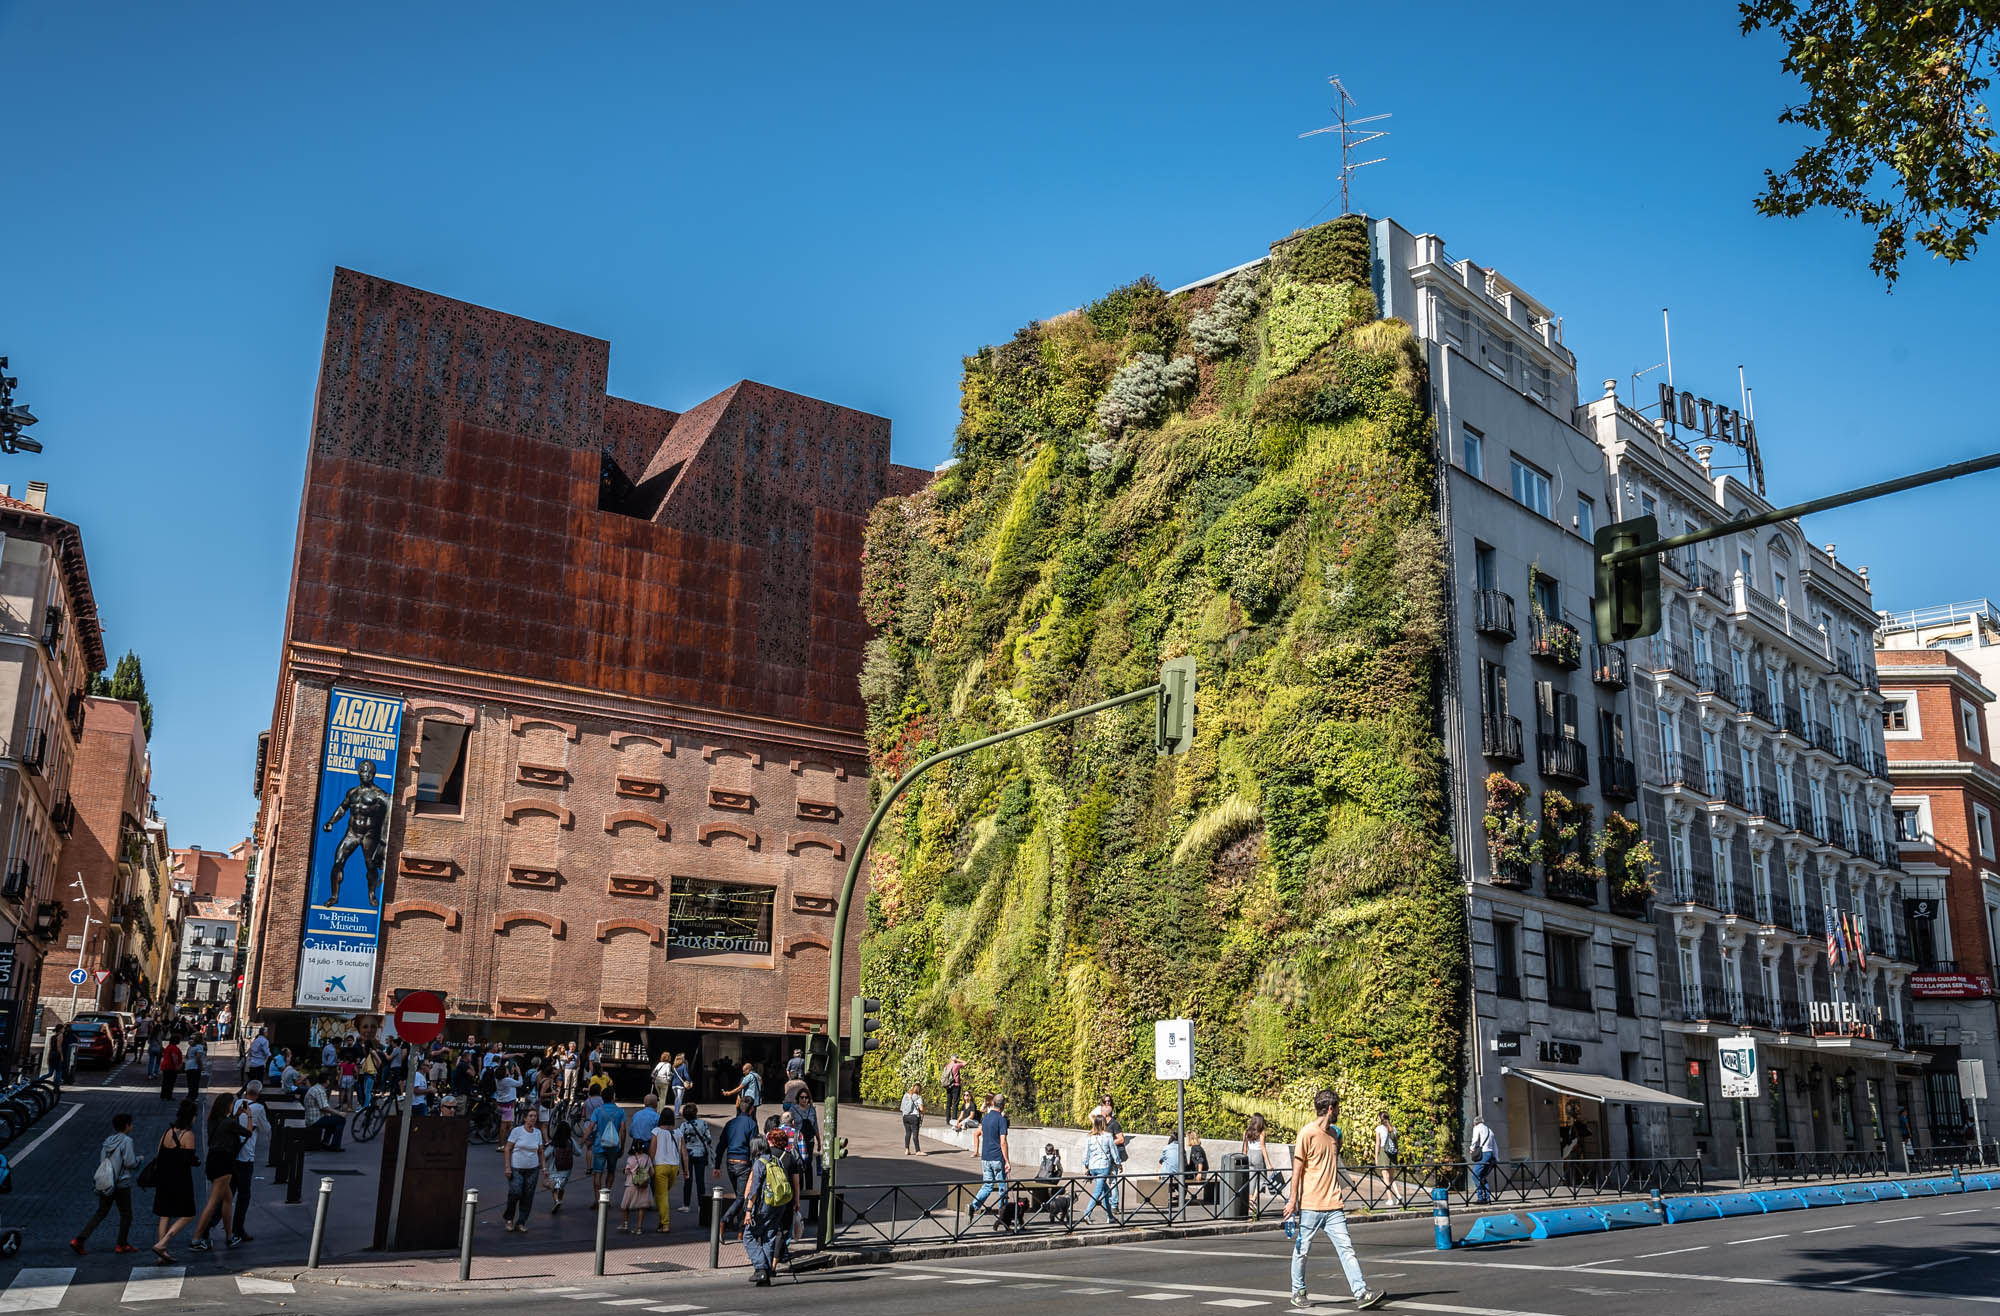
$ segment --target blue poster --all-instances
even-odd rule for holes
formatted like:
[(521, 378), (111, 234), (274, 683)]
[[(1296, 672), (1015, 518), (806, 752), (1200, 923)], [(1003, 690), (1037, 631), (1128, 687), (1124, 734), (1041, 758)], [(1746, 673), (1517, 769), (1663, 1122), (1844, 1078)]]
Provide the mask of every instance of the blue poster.
[(308, 894), (295, 1004), (299, 1006), (351, 1011), (372, 1009), (384, 882), (400, 736), (402, 698), (334, 687), (331, 695), (311, 841)]

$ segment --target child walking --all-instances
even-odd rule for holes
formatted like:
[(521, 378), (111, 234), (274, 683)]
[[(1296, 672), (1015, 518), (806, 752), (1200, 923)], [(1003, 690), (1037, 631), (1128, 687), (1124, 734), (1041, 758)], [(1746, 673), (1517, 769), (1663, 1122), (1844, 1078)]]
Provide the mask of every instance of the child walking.
[(644, 1144), (635, 1143), (623, 1162), (621, 1174), (624, 1189), (620, 1205), (625, 1214), (625, 1224), (621, 1231), (630, 1234), (644, 1233), (643, 1224), (646, 1208), (653, 1204), (652, 1181), (652, 1162)]

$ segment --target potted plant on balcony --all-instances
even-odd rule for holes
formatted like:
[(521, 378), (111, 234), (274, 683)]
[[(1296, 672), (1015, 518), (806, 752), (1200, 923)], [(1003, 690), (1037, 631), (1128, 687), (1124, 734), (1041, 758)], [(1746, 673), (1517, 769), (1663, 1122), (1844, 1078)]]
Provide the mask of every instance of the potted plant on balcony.
[(1485, 779), (1487, 798), (1484, 820), (1493, 883), (1523, 889), (1532, 884), (1532, 865), (1539, 859), (1541, 846), (1537, 838), (1537, 824), (1526, 812), (1527, 787), (1502, 773), (1494, 772)]
[(1542, 605), (1537, 583), (1543, 576), (1538, 567), (1530, 567), (1530, 595), (1531, 615), (1534, 622), (1532, 647), (1534, 652), (1572, 670), (1581, 665), (1581, 640), (1577, 631), (1559, 618), (1550, 617)]
[(1542, 798), (1541, 844), (1543, 866), (1549, 897), (1583, 905), (1595, 905), (1599, 881), (1605, 873), (1596, 863), (1594, 837), (1594, 806), (1575, 802), (1560, 791), (1545, 791)]
[(1656, 889), (1656, 866), (1654, 852), (1650, 842), (1641, 838), (1640, 824), (1614, 811), (1607, 815), (1597, 841), (1603, 870), (1608, 880), (1612, 912), (1629, 917), (1641, 917)]

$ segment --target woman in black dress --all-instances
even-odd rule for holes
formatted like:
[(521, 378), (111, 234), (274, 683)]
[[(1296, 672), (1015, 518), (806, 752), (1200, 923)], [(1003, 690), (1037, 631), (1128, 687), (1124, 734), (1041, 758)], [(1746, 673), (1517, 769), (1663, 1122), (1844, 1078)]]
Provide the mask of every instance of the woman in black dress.
[(168, 1242), (191, 1222), (196, 1210), (194, 1172), (198, 1162), (193, 1127), (198, 1111), (196, 1101), (183, 1099), (179, 1104), (173, 1125), (164, 1133), (156, 1150), (154, 1213), (159, 1219), (157, 1239), (152, 1249), (163, 1265), (176, 1259), (167, 1251)]

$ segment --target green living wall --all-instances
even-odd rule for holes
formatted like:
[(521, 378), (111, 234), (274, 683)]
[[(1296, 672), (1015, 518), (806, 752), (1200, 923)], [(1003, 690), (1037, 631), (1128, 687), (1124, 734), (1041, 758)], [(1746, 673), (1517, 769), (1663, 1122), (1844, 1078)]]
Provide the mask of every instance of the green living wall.
[(969, 1088), (1008, 1092), (1017, 1120), (1076, 1123), (1106, 1090), (1137, 1128), (1171, 1123), (1173, 1086), (1152, 1080), (1153, 1020), (1193, 1018), (1199, 1076), (1187, 1087), (1191, 1125), (1231, 1139), (1252, 1112), (1294, 1129), (1322, 1084), (1341, 1092), (1349, 1128), (1389, 1111), (1410, 1155), (1453, 1146), (1463, 1054), (1464, 910), (1449, 846), (1433, 682), (1444, 649), (1442, 556), (1433, 518), (1434, 459), (1422, 355), (1406, 325), (1375, 317), (1365, 221), (1352, 215), (1282, 241), (1259, 268), (1173, 298), (1145, 279), (966, 359), (955, 464), (921, 493), (881, 504), (869, 528), (864, 593), (875, 636), (863, 672), (878, 792), (927, 753), (1155, 681), (1162, 660), (1192, 653), (1199, 669), (1197, 742), (1185, 756), (1157, 757), (1145, 703), (960, 759), (925, 776), (886, 819), (871, 862), (862, 984), (885, 1002), (884, 1044), (863, 1070), (864, 1094), (888, 1102), (913, 1078), (930, 1088), (953, 1051), (970, 1061)]

